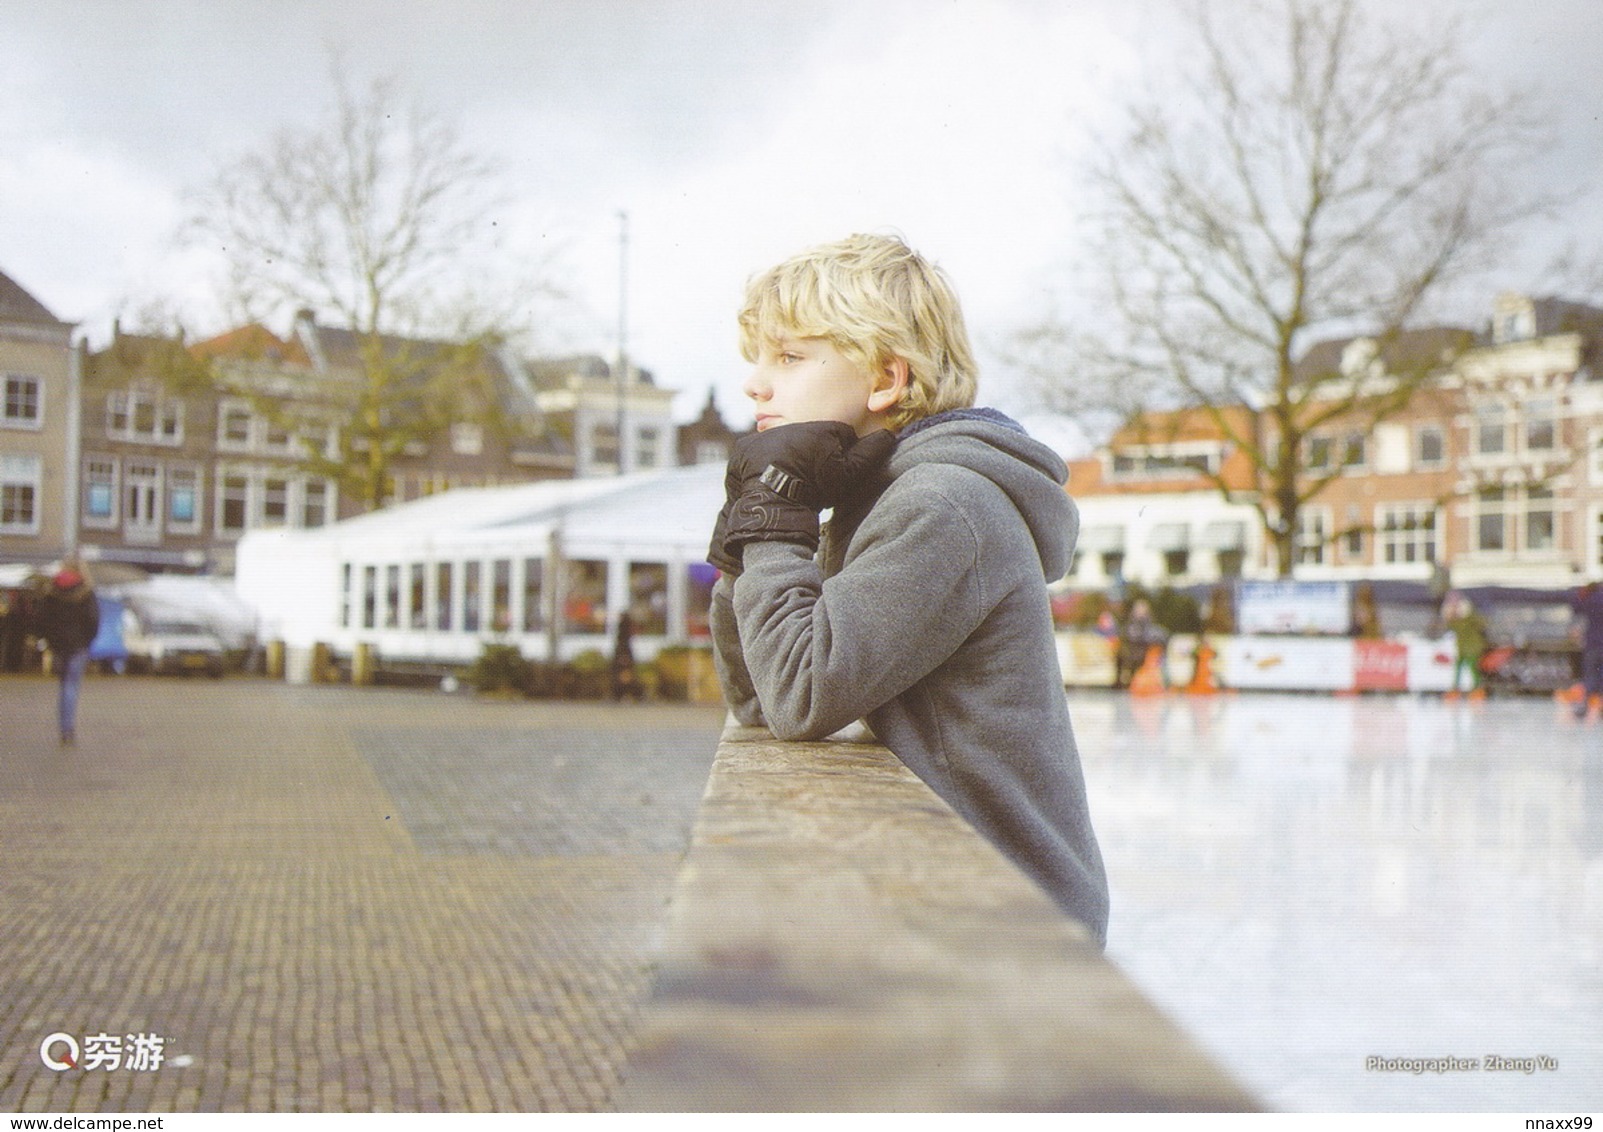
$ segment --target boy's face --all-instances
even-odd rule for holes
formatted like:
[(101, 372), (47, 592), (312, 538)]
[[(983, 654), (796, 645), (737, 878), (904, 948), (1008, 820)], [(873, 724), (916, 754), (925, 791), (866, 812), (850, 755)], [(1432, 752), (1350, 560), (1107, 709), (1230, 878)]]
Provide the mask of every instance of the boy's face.
[(758, 431), (781, 425), (817, 421), (838, 421), (849, 425), (861, 436), (882, 427), (883, 412), (875, 410), (876, 390), (883, 384), (871, 370), (846, 356), (826, 339), (783, 334), (762, 339), (753, 369), (742, 389), (753, 400)]

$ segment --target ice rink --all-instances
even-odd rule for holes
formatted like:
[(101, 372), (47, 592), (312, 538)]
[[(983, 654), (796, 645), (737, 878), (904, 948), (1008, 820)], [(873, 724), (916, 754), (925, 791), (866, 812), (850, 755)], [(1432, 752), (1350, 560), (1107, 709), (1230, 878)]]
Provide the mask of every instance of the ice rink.
[(1603, 723), (1580, 724), (1551, 699), (1531, 697), (1462, 704), (1416, 696), (1341, 697), (1270, 693), (1132, 698), (1121, 693), (1074, 690), (1071, 707), (1114, 897), (1108, 954), (1271, 1109), (1286, 1111), (1597, 1111), (1603, 1098)]

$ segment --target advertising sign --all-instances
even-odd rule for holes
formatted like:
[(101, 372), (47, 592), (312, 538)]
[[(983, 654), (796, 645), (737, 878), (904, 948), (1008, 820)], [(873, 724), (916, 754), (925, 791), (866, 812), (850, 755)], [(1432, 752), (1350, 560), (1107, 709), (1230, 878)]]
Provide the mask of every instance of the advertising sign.
[(1409, 649), (1405, 643), (1375, 639), (1359, 639), (1354, 641), (1354, 659), (1353, 686), (1360, 691), (1406, 691), (1409, 686)]
[(1335, 581), (1245, 581), (1237, 582), (1237, 625), (1242, 634), (1312, 634), (1347, 635), (1351, 626), (1350, 583)]
[(1354, 677), (1354, 641), (1345, 638), (1233, 637), (1222, 642), (1223, 660), (1229, 686), (1238, 689), (1343, 691), (1352, 690)]

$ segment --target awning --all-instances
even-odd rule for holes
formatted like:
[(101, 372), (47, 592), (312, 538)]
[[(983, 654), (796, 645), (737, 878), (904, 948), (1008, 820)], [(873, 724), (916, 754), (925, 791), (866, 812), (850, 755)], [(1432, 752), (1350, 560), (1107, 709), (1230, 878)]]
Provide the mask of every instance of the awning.
[(1189, 525), (1183, 522), (1156, 524), (1149, 533), (1147, 541), (1147, 549), (1168, 552), (1186, 550), (1189, 545)]
[(1121, 525), (1101, 525), (1082, 528), (1076, 542), (1076, 550), (1081, 553), (1122, 553), (1125, 548), (1125, 528)]
[(1245, 548), (1246, 534), (1245, 523), (1238, 520), (1211, 521), (1204, 526), (1198, 544), (1205, 549), (1217, 551), (1241, 550)]

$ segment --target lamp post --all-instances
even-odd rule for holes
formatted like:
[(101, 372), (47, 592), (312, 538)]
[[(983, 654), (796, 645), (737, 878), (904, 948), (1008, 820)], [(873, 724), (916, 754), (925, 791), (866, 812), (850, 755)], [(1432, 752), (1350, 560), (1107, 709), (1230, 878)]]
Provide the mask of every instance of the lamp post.
[(628, 257), (628, 213), (620, 209), (618, 216), (620, 226), (619, 241), (620, 253), (619, 270), (617, 369), (615, 381), (617, 401), (617, 470), (620, 476), (628, 472), (627, 450), (627, 385), (629, 381), (629, 364), (627, 348), (627, 279)]

